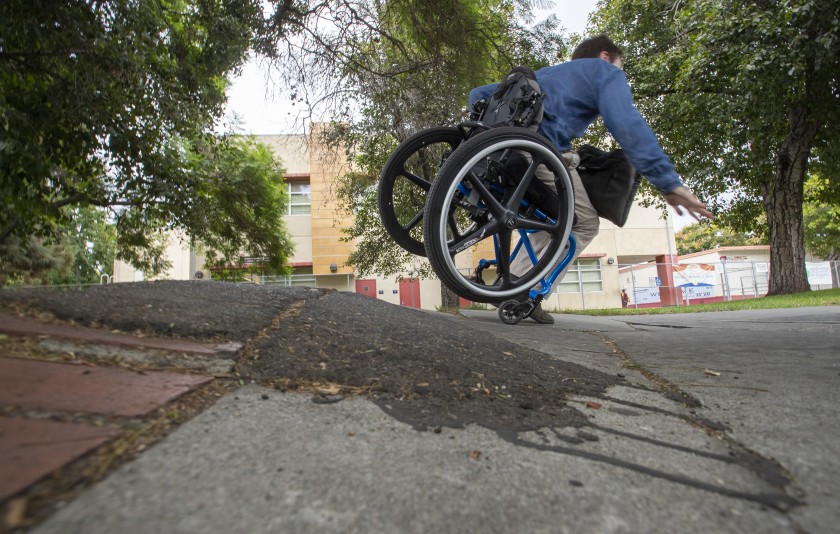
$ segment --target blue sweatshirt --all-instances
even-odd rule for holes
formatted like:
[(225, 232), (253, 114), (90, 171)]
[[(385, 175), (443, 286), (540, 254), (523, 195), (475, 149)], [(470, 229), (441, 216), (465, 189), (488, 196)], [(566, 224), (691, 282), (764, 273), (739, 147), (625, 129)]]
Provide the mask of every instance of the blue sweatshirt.
[[(662, 150), (649, 126), (635, 106), (627, 79), (622, 70), (601, 59), (593, 58), (575, 60), (541, 69), (536, 72), (537, 81), (544, 94), (544, 116), (538, 132), (553, 142), (560, 151), (571, 151), (571, 140), (582, 136), (599, 114), (603, 117), (606, 127), (628, 156), (633, 165), (664, 195), (683, 184), (669, 159)], [(498, 83), (472, 89), (469, 96), (470, 110), (475, 102), (483, 98), (489, 100)]]

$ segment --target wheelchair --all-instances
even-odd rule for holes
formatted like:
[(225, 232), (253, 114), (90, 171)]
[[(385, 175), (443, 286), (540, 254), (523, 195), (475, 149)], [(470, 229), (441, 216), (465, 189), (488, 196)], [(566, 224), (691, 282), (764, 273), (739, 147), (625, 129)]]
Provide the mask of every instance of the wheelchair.
[[(445, 286), (467, 300), (497, 305), (499, 318), (506, 324), (515, 324), (528, 316), (548, 293), (559, 275), (574, 256), (576, 244), (571, 231), (574, 218), (574, 193), (568, 169), (561, 155), (548, 139), (529, 129), (516, 126), (491, 127), (478, 120), (470, 120), (453, 127), (440, 127), (424, 130), (403, 141), (392, 154), (381, 172), (378, 191), (378, 205), (383, 226), (396, 243), (413, 254), (427, 257), (433, 270)], [(532, 243), (538, 232), (544, 232), (539, 248)], [(515, 263), (519, 275), (514, 275), (511, 268)]]

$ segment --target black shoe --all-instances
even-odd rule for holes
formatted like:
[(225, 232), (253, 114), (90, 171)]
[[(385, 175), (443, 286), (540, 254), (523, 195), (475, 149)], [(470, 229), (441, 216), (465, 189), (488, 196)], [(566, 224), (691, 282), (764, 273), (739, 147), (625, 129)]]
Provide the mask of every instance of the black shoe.
[(541, 304), (538, 304), (531, 313), (529, 317), (535, 321), (540, 324), (554, 324), (554, 318), (550, 314), (546, 312), (542, 309)]

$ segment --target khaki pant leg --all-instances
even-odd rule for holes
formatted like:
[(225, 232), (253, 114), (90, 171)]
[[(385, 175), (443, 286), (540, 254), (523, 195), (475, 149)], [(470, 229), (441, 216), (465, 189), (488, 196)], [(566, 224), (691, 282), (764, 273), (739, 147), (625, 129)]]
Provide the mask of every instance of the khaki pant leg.
[[(578, 257), (599, 232), (599, 217), (584, 188), (577, 169), (580, 160), (578, 155), (573, 152), (565, 152), (563, 157), (569, 168), (569, 172), (574, 192), (575, 215), (577, 219), (572, 229), (577, 243), (574, 259)], [(526, 252), (522, 250), (511, 265), (512, 274), (520, 276), (526, 273), (533, 265)], [(537, 256), (539, 258), (550, 242), (550, 235), (546, 232), (539, 232), (528, 235)], [(536, 176), (554, 191), (553, 174), (542, 166), (537, 171)], [(556, 279), (555, 284), (561, 280), (572, 263), (571, 261)], [(540, 290), (539, 284), (533, 288)]]

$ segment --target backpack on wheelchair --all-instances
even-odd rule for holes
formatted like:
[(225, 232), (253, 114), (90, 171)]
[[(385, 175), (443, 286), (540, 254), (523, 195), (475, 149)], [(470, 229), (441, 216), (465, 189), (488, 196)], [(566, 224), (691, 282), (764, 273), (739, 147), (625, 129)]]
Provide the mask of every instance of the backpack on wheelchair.
[[(421, 131), (400, 144), (386, 163), (379, 180), (378, 203), (383, 225), (394, 240), (407, 251), (427, 258), (443, 284), (464, 299), (498, 305), (501, 321), (514, 325), (529, 315), (548, 292), (559, 274), (574, 256), (575, 242), (571, 232), (574, 214), (574, 197), (569, 172), (561, 155), (550, 141), (536, 132), (543, 113), (541, 93), (532, 69), (517, 66), (502, 82), (488, 101), (481, 100), (474, 105), (470, 119), (454, 127), (438, 127)], [(536, 232), (548, 232), (551, 241), (538, 255), (528, 237)], [(492, 258), (473, 259), (477, 244), (492, 238)], [(511, 264), (521, 255), (528, 260), (524, 272), (511, 273)]]

